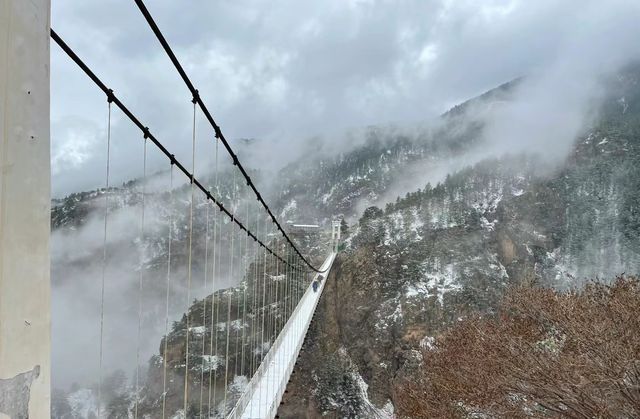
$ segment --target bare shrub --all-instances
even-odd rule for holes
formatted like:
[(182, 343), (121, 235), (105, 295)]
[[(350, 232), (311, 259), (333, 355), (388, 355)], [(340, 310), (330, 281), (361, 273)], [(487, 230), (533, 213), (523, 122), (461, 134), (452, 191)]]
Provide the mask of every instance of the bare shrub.
[(593, 282), (581, 290), (563, 293), (553, 290), (525, 286), (511, 289), (504, 298), (498, 314), (490, 317), (473, 317), (460, 322), (437, 338), (435, 348), (424, 351), (422, 367), (415, 377), (405, 379), (395, 385), (395, 402), (400, 417), (425, 418), (472, 417), (477, 418), (549, 418), (640, 418), (640, 281), (635, 278), (618, 277), (611, 285)]

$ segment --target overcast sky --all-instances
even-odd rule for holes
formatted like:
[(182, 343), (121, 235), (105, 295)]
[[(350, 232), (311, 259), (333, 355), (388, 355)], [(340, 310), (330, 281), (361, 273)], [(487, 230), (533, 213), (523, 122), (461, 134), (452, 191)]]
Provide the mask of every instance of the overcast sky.
[[(298, 143), (318, 135), (331, 144), (342, 148), (340, 131), (372, 124), (409, 124), (427, 120), (457, 103), (521, 75), (549, 72), (566, 75), (586, 69), (590, 72), (604, 70), (640, 56), (640, 2), (633, 0), (518, 1), (438, 0), (402, 0), (392, 1), (344, 0), (303, 1), (287, 0), (256, 1), (236, 0), (152, 0), (147, 5), (228, 138), (259, 138), (262, 150), (276, 150), (257, 163), (267, 165), (280, 154), (293, 154)], [(55, 0), (52, 6), (52, 25), (59, 34), (179, 158), (190, 161), (191, 98), (134, 3), (129, 0)], [(56, 46), (52, 44), (52, 157), (54, 197), (99, 186), (104, 182), (104, 169), (107, 110), (105, 98)], [(112, 156), (114, 183), (141, 175), (142, 141), (139, 134), (115, 111), (112, 122)], [(150, 152), (151, 170), (167, 167), (163, 159)], [(198, 129), (201, 145), (212, 135), (200, 122)], [(211, 142), (198, 147), (199, 153), (211, 152)], [(563, 82), (557, 80), (554, 87), (562, 90)]]

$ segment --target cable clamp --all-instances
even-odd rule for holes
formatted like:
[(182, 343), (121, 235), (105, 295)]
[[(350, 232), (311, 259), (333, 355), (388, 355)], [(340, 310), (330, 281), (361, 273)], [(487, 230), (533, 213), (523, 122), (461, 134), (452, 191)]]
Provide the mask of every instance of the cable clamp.
[(196, 104), (199, 100), (200, 99), (199, 95), (199, 91), (196, 89), (195, 88), (191, 102), (194, 104)]
[(115, 96), (112, 89), (108, 89), (107, 97), (107, 101), (108, 103), (112, 103), (114, 101), (115, 97)]
[(170, 157), (170, 164), (172, 165), (176, 164), (176, 159), (174, 154), (171, 154)]
[(143, 131), (143, 135), (144, 139), (146, 139), (150, 137), (149, 127), (148, 129), (148, 127), (144, 127)]

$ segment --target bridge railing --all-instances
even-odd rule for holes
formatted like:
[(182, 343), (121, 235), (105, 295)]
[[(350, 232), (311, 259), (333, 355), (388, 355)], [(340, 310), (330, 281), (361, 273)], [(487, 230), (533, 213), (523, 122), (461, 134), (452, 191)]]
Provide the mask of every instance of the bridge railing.
[[(260, 417), (275, 417), (279, 405), (296, 362), (310, 324), (312, 316), (315, 311), (324, 287), (326, 280), (319, 281), (319, 286), (315, 292), (313, 288), (313, 283), (319, 280), (321, 276), (327, 276), (337, 253), (332, 251), (321, 267), (327, 269), (325, 274), (317, 273), (307, 287), (305, 292), (261, 364), (254, 374), (245, 390), (228, 416), (230, 418), (246, 418), (247, 408), (260, 384), (283, 344), (288, 340), (295, 338), (291, 332), (297, 328), (301, 330), (296, 341), (292, 342), (294, 346), (293, 355), (286, 362), (286, 368), (278, 383), (275, 394), (264, 396), (271, 398), (265, 400), (266, 409), (261, 402), (259, 407)], [(310, 314), (306, 319), (301, 314), (310, 300), (312, 303), (311, 310), (307, 310)]]

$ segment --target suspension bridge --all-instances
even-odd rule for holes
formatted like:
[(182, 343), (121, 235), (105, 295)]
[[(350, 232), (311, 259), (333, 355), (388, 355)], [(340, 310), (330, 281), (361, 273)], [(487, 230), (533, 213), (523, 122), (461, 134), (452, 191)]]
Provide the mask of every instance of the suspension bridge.
[[(109, 349), (105, 341), (105, 306), (114, 303), (105, 300), (106, 272), (110, 265), (109, 226), (113, 209), (113, 170), (111, 160), (113, 141), (113, 114), (117, 111), (140, 131), (142, 175), (135, 192), (138, 196), (140, 268), (138, 272), (137, 337), (136, 361), (130, 412), (131, 417), (153, 417), (172, 418), (187, 417), (274, 418), (277, 412), (332, 266), (340, 239), (340, 222), (333, 220), (315, 257), (295, 243), (246, 170), (143, 1), (133, 1), (185, 85), (185, 100), (192, 112), (190, 149), (191, 161), (183, 162), (136, 114), (58, 33), (49, 27), (49, 0), (0, 0), (0, 83), (3, 100), (0, 203), (0, 413), (13, 418), (49, 418), (51, 388), (49, 251), (50, 215), (49, 130), (49, 59), (51, 39), (95, 86), (96, 94), (104, 94), (106, 122), (104, 185), (100, 190), (102, 202), (102, 277), (97, 279), (100, 292), (99, 320), (95, 325), (100, 337), (95, 352), (95, 363), (99, 372), (97, 388), (97, 418), (107, 417), (104, 398), (105, 354)], [(172, 250), (179, 242), (172, 211), (162, 231), (167, 254), (162, 275), (145, 267), (145, 245), (150, 239), (148, 215), (147, 166), (149, 150), (164, 156), (169, 180), (165, 187), (166, 207), (174, 206), (177, 175), (188, 185), (189, 206), (184, 274), (177, 274)], [(161, 391), (155, 395), (145, 388), (141, 365), (146, 362), (140, 350), (142, 320), (147, 313), (142, 299), (150, 280), (166, 286), (165, 326), (161, 349)], [(197, 116), (208, 123), (208, 137), (214, 146), (213, 167), (196, 168), (196, 136)], [(176, 331), (170, 329), (169, 303), (177, 298), (184, 302), (183, 327), (179, 345), (169, 339)], [(208, 296), (202, 295), (202, 314), (193, 312), (195, 265), (204, 266), (204, 283)], [(201, 211), (198, 203), (205, 203), (205, 232), (194, 227), (194, 213)], [(185, 294), (172, 295), (172, 281), (184, 281)], [(237, 278), (237, 284), (227, 289), (221, 288), (220, 277)], [(196, 253), (194, 244), (204, 242), (204, 252)], [(220, 171), (224, 158), (231, 170)], [(231, 193), (223, 193), (223, 184), (231, 186)]]

